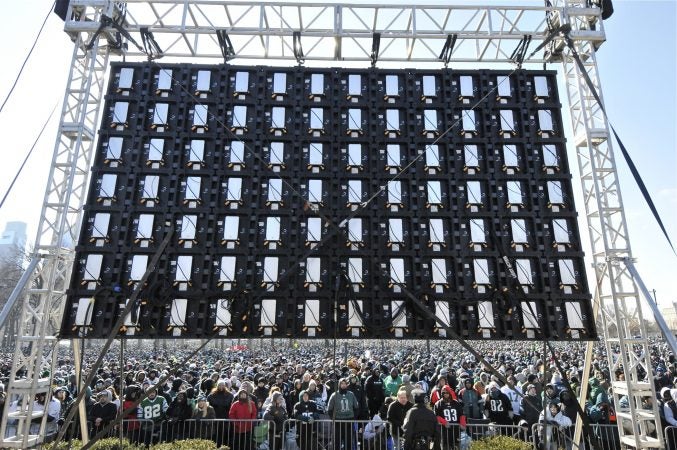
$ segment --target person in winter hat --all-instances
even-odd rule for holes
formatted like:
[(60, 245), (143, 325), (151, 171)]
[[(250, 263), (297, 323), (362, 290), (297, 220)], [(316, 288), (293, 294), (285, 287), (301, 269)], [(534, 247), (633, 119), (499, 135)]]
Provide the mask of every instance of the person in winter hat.
[(252, 438), (252, 432), (254, 425), (254, 421), (257, 417), (257, 410), (256, 403), (251, 398), (249, 394), (246, 390), (242, 389), (237, 392), (236, 399), (232, 404), (229, 413), (229, 417), (233, 424), (234, 440), (233, 450), (252, 450), (251, 446)]
[[(664, 429), (669, 426), (673, 427), (677, 426), (677, 404), (671, 394), (671, 389), (668, 387), (663, 387), (660, 392), (661, 400), (659, 405), (661, 418), (661, 427)], [(665, 439), (669, 442), (666, 442), (666, 448), (676, 448), (677, 441), (677, 437), (675, 433), (666, 433)]]
[(602, 387), (597, 378), (591, 378), (589, 382), (591, 389), (589, 402), (587, 402), (588, 415), (592, 423), (609, 424), (609, 399), (608, 395)]
[(552, 384), (547, 384), (544, 389), (543, 393), (543, 397), (546, 403), (546, 404), (555, 403), (559, 403), (559, 392), (556, 386)]
[(117, 413), (117, 407), (111, 402), (112, 398), (111, 392), (107, 390), (103, 390), (97, 396), (98, 402), (91, 407), (88, 417), (88, 421), (92, 423), (94, 433), (96, 433), (100, 431), (114, 419)]
[(542, 406), (541, 399), (538, 395), (536, 387), (532, 384), (528, 384), (525, 388), (524, 396), (521, 401), (520, 411), (522, 417), (527, 423), (530, 431), (532, 426), (538, 422), (539, 416), (542, 410)]
[(282, 449), (283, 426), (288, 417), (287, 415), (286, 406), (283, 394), (279, 391), (277, 391), (272, 394), (272, 401), (263, 414), (263, 420), (271, 422), (268, 428), (268, 441), (272, 449)]
[(512, 416), (513, 418), (512, 404), (510, 400), (500, 389), (497, 383), (491, 382), (488, 387), (488, 394), (486, 397), (484, 405), (485, 414), (492, 424), (493, 423), (500, 425), (512, 425)]
[(468, 377), (464, 379), (464, 386), (459, 393), (459, 399), (463, 405), (463, 411), (466, 418), (473, 419), (482, 419), (482, 414), (481, 395), (474, 388), (474, 384), (473, 379)]
[(566, 429), (572, 426), (571, 419), (561, 412), (560, 404), (554, 402), (549, 404), (545, 411), (540, 413), (539, 422), (542, 424), (540, 428), (541, 442), (547, 442), (547, 446), (544, 450), (556, 450), (561, 447), (566, 447), (565, 440), (565, 433)]
[(188, 401), (186, 393), (182, 391), (178, 393), (170, 403), (166, 414), (167, 420), (163, 429), (167, 441), (178, 440), (186, 438), (184, 422), (192, 417), (193, 411)]
[(338, 386), (338, 390), (332, 394), (328, 401), (327, 410), (331, 418), (336, 420), (334, 427), (334, 436), (336, 437), (335, 448), (339, 448), (342, 442), (347, 450), (352, 447), (354, 432), (352, 425), (352, 421), (357, 418), (359, 411), (359, 404), (357, 399), (353, 393), (348, 390), (348, 379), (340, 378)]
[(296, 432), (300, 450), (316, 450), (318, 442), (315, 434), (317, 427), (315, 420), (319, 419), (319, 410), (315, 401), (311, 399), (308, 393), (305, 390), (300, 393), (298, 402), (293, 406), (292, 418), (296, 420), (298, 425)]

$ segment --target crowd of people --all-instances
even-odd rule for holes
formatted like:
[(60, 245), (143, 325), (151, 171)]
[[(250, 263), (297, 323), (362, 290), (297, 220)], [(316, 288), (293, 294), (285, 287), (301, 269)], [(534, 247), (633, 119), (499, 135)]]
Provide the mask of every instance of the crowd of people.
[[(174, 426), (189, 421), (206, 423), (215, 419), (229, 419), (229, 427), (210, 432), (208, 437), (237, 450), (251, 450), (258, 420), (271, 422), (265, 441), (271, 450), (280, 449), (287, 438), (283, 431), (284, 422), (295, 419), (296, 444), (301, 450), (317, 448), (318, 433), (326, 431), (320, 423), (331, 420), (334, 450), (353, 448), (357, 438), (366, 443), (381, 435), (384, 450), (397, 441), (414, 450), (414, 417), (423, 417), (425, 410), (435, 415), (441, 448), (455, 448), (467, 427), (474, 423), (491, 423), (512, 430), (521, 428), (529, 439), (535, 424), (549, 423), (561, 434), (571, 437), (577, 416), (585, 343), (554, 343), (554, 355), (536, 342), (472, 341), (471, 346), (494, 368), (494, 373), (456, 342), (350, 341), (338, 344), (330, 342), (286, 342), (276, 349), (272, 340), (227, 347), (206, 349), (191, 359), (183, 360), (192, 352), (188, 342), (170, 349), (159, 346), (128, 345), (123, 355), (113, 349), (105, 356), (90, 385), (85, 386), (84, 401), (90, 433), (97, 433), (123, 414), (127, 432), (135, 432), (150, 424), (155, 432), (137, 434), (147, 441), (190, 437), (186, 427)], [(47, 434), (53, 434), (62, 426), (79, 393), (74, 362), (67, 349), (62, 349), (52, 377), (54, 394), (35, 397), (35, 408), (47, 412)], [(610, 388), (611, 381), (624, 376), (622, 368), (610, 372), (605, 345), (595, 344), (585, 412), (593, 423), (608, 424), (616, 420)], [(677, 425), (675, 377), (677, 373), (674, 357), (664, 342), (657, 339), (650, 342), (652, 374), (639, 374), (653, 380), (660, 398), (646, 400), (660, 402), (664, 425)], [(98, 354), (96, 345), (86, 351), (82, 360), (83, 374), (87, 376)], [(11, 374), (11, 355), (5, 355), (0, 366), (1, 379), (6, 382)]]

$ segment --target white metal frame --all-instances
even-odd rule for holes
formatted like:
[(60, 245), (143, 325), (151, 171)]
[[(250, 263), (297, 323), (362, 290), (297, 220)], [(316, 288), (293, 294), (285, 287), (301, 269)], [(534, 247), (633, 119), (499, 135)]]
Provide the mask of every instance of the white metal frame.
[[(39, 376), (43, 368), (53, 368), (58, 331), (73, 262), (73, 245), (77, 241), (104, 82), (110, 48), (104, 44), (115, 39), (115, 30), (107, 27), (90, 51), (85, 48), (99, 27), (102, 15), (124, 20), (124, 27), (141, 44), (140, 28), (149, 28), (166, 58), (224, 58), (215, 31), (224, 31), (232, 44), (229, 58), (284, 61), (427, 62), (507, 63), (521, 39), (530, 36), (532, 49), (544, 41), (551, 32), (550, 25), (571, 24), (570, 36), (584, 59), (585, 68), (601, 95), (594, 50), (606, 39), (598, 7), (587, 7), (585, 0), (555, 0), (553, 6), (405, 5), (247, 2), (220, 0), (71, 0), (64, 29), (76, 44), (35, 250), (44, 260), (34, 272), (22, 314), (22, 326), (14, 359), (14, 368), (26, 367), (27, 380), (9, 381), (7, 406), (20, 393), (30, 400), (37, 392), (48, 392), (50, 379)], [(656, 397), (652, 384), (638, 378), (636, 368), (642, 366), (650, 373), (649, 354), (637, 290), (621, 259), (632, 258), (607, 123), (598, 105), (594, 101), (571, 54), (558, 39), (551, 47), (557, 56), (536, 54), (529, 63), (562, 60), (572, 120), (595, 269), (595, 274), (609, 356), (616, 344), (623, 350), (612, 365), (626, 368), (627, 380), (613, 382), (619, 424), (632, 420), (631, 435), (619, 428), (623, 444), (635, 448), (664, 446), (661, 433), (657, 440), (648, 437), (651, 422), (660, 430), (657, 410), (639, 410), (642, 396)], [(44, 431), (44, 417), (40, 434), (29, 434), (30, 420), (34, 415), (31, 401), (25, 400), (14, 417), (19, 420), (17, 437), (5, 437), (6, 420), (0, 428), (0, 446), (25, 448), (39, 444)], [(637, 318), (643, 330), (640, 339), (629, 335), (629, 319)], [(124, 54), (129, 59), (146, 57), (130, 42)], [(439, 59), (450, 36), (456, 39), (444, 62)], [(620, 395), (630, 395), (630, 409), (618, 409)], [(373, 38), (380, 35), (378, 59), (372, 53)], [(300, 31), (302, 49), (294, 49), (293, 34)], [(643, 346), (643, 356), (637, 357), (632, 350), (635, 345)]]
[[(43, 439), (47, 415), (34, 411), (33, 399), (37, 393), (46, 393), (48, 402), (51, 396), (50, 376), (43, 377), (44, 370), (53, 373), (57, 349), (57, 338), (73, 264), (73, 249), (78, 237), (94, 145), (109, 53), (107, 48), (96, 41), (91, 50), (85, 50), (85, 44), (92, 37), (87, 32), (76, 37), (73, 55), (53, 157), (41, 214), (33, 257), (41, 260), (28, 279), (13, 362), (13, 370), (24, 369), (24, 376), (19, 380), (10, 379), (7, 388), (8, 395), (3, 414), (4, 418), (16, 420), (16, 433), (12, 436), (6, 436), (8, 420), (2, 420), (0, 427), (0, 448), (28, 448), (39, 444)], [(42, 417), (39, 433), (30, 433), (31, 420)], [(15, 412), (8, 414), (10, 403), (21, 396), (22, 400)], [(89, 18), (98, 21), (102, 9)]]
[[(371, 61), (373, 33), (380, 33), (379, 61), (422, 61), (437, 62), (447, 37), (455, 34), (457, 39), (449, 60), (455, 62), (508, 62), (517, 43), (525, 36), (531, 36), (534, 47), (549, 34), (545, 13), (561, 16), (567, 8), (539, 6), (439, 5), (401, 5), (230, 1), (220, 0), (128, 0), (115, 3), (126, 4), (126, 29), (140, 42), (138, 31), (144, 27), (149, 28), (166, 58), (180, 57), (223, 58), (215, 30), (225, 30), (232, 44), (232, 58), (296, 61), (293, 43), (293, 32), (300, 31), (304, 60), (333, 61)], [(71, 0), (72, 9), (80, 13), (66, 20), (65, 31), (73, 36), (96, 31), (100, 22), (87, 20), (91, 11), (103, 8), (110, 1), (100, 0)], [(566, 14), (572, 19), (572, 39), (601, 43), (604, 39), (603, 23), (599, 23), (595, 31), (586, 25), (598, 16), (599, 8), (576, 8)], [(126, 57), (146, 56), (131, 44), (126, 51)], [(544, 62), (537, 56), (532, 62)]]
[[(612, 379), (616, 368), (623, 367), (626, 380), (612, 380), (613, 394), (621, 443), (631, 448), (664, 448), (665, 444), (658, 411), (645, 323), (643, 317), (641, 299), (631, 273), (624, 261), (632, 259), (630, 243), (608, 124), (601, 107), (595, 100), (579, 66), (570, 50), (565, 50), (562, 61), (578, 162), (586, 216), (592, 249), (591, 253), (596, 282), (598, 310), (602, 315), (603, 332)], [(599, 96), (603, 99), (593, 42), (578, 40), (574, 45), (586, 72)], [(564, 0), (566, 12), (582, 0)], [(628, 396), (628, 407), (621, 408), (620, 398)], [(632, 335), (630, 324), (639, 326), (639, 335)], [(652, 409), (643, 409), (647, 398), (652, 399)], [(639, 368), (649, 375), (639, 377)], [(657, 430), (657, 437), (650, 436), (653, 429)], [(640, 348), (639, 355), (634, 351)]]

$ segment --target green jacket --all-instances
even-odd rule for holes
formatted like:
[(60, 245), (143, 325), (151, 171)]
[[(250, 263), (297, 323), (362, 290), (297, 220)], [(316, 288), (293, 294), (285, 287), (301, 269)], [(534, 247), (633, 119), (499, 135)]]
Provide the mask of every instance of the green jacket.
[(389, 374), (384, 380), (384, 388), (386, 396), (395, 396), (399, 388), (403, 383), (402, 378), (399, 374), (395, 379)]

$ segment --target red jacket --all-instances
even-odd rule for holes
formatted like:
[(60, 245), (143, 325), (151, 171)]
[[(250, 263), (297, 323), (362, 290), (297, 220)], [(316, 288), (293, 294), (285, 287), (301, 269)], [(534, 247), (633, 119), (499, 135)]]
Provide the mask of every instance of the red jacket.
[[(434, 405), (438, 402), (437, 401), (441, 399), (441, 392), (437, 386), (435, 386), (432, 390), (430, 400), (431, 404)], [(446, 384), (441, 388), (444, 390), (450, 393), (451, 398), (455, 400), (458, 400), (457, 396), (454, 390), (447, 384)]]
[(257, 408), (255, 403), (249, 399), (246, 403), (241, 402), (238, 400), (234, 400), (229, 411), (229, 420), (235, 420), (240, 419), (243, 421), (234, 421), (234, 429), (235, 433), (245, 433), (250, 432), (255, 424), (255, 419), (257, 419)]
[[(139, 429), (140, 425), (137, 419), (137, 410), (135, 409), (124, 417), (126, 429), (132, 431), (130, 430), (135, 430)], [(121, 411), (124, 411), (132, 406), (136, 402), (129, 400), (124, 400)]]

